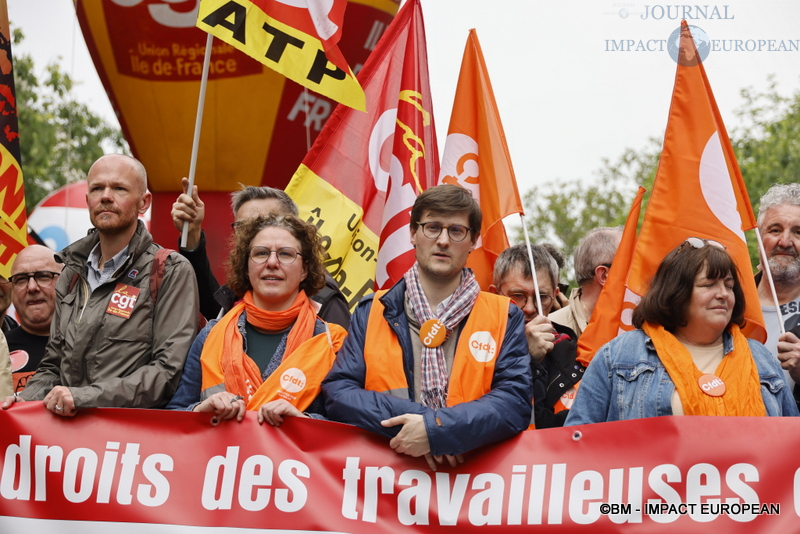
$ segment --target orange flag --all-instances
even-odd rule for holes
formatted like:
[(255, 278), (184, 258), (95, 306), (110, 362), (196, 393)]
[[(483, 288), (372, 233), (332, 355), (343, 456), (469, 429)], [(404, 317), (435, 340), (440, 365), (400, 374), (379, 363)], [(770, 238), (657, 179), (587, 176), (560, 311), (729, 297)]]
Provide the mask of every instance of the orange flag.
[(680, 58), (661, 158), (652, 193), (645, 215), (627, 284), (631, 291), (639, 295), (644, 295), (659, 264), (666, 254), (690, 236), (711, 239), (724, 244), (737, 265), (747, 304), (745, 315), (747, 322), (743, 330), (746, 336), (763, 342), (767, 337), (744, 232), (757, 226), (748, 194), (703, 66), (698, 54), (687, 23), (682, 21)]
[(19, 252), (28, 245), (26, 210), (22, 172), (20, 165), (20, 151), (16, 102), (11, 49), (11, 33), (9, 27), (6, 0), (0, 0), (0, 50), (5, 51), (4, 58), (0, 62), (0, 94), (2, 98), (0, 105), (0, 276), (6, 278), (10, 277), (11, 265)]
[[(661, 158), (652, 192), (624, 284), (616, 280), (604, 287), (600, 299), (612, 304), (608, 307), (598, 305), (579, 344), (579, 358), (584, 362), (590, 361), (596, 350), (620, 331), (632, 329), (630, 312), (647, 290), (659, 264), (669, 252), (689, 237), (712, 239), (724, 244), (738, 266), (740, 279), (747, 303), (745, 314), (746, 324), (743, 330), (746, 336), (764, 342), (766, 334), (744, 232), (756, 227), (756, 221), (740, 171), (703, 67), (687, 24), (682, 21), (679, 61)], [(615, 268), (628, 264), (624, 236), (610, 276), (621, 273)], [(629, 215), (626, 233), (632, 221)], [(593, 334), (587, 339), (583, 339), (588, 333)]]
[(417, 195), (435, 183), (438, 172), (438, 151), (435, 136), (422, 11), (418, 0), (407, 0), (358, 74), (365, 91), (368, 111), (363, 113), (339, 104), (285, 190), (297, 203), (303, 217), (319, 228), (327, 255), (325, 266), (339, 284), (351, 307), (374, 288), (386, 288), (401, 278), (414, 263), (415, 257), (410, 241), (410, 212)]
[(439, 183), (458, 184), (470, 190), (481, 206), (483, 220), (480, 239), (475, 250), (470, 254), (467, 266), (472, 268), (482, 289), (487, 290), (491, 283), (494, 264), (499, 254), (509, 246), (502, 219), (513, 213), (522, 213), (523, 209), (498, 109), (476, 31), (472, 29), (469, 34), (464, 54), (447, 138), (442, 158), (442, 165)]
[(578, 361), (587, 366), (599, 348), (622, 332), (632, 329), (631, 319), (632, 311), (640, 299), (628, 290), (625, 283), (631, 265), (637, 238), (636, 234), (642, 201), (646, 190), (640, 186), (627, 218), (622, 237), (604, 287), (599, 296), (587, 327), (578, 339)]

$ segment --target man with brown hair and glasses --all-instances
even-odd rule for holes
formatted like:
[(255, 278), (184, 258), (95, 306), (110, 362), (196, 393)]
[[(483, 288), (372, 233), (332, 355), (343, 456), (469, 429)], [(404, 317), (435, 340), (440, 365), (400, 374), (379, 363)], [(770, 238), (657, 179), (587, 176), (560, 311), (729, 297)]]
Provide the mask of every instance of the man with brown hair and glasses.
[(11, 284), (12, 300), (21, 324), (9, 332), (6, 336), (11, 357), (14, 376), (14, 391), (19, 392), (24, 388), (27, 381), (34, 373), (45, 354), (45, 350), (50, 334), (50, 327), (55, 308), (56, 295), (55, 283), (64, 266), (56, 262), (52, 250), (42, 245), (31, 245), (19, 252), (12, 265), (10, 280)]
[[(563, 426), (576, 392), (576, 385), (582, 378), (585, 368), (576, 361), (577, 337), (571, 329), (553, 322), (547, 317), (559, 292), (558, 285), (559, 279), (556, 261), (543, 246), (532, 245), (532, 253), (537, 276), (538, 288), (534, 284), (527, 248), (524, 244), (513, 246), (503, 251), (496, 261), (493, 275), (494, 283), (489, 287), (490, 291), (509, 297), (523, 312), (526, 324), (525, 328), (533, 380), (534, 417), (536, 428), (547, 428)], [(536, 297), (538, 291), (543, 313), (539, 313)]]
[(480, 290), (471, 270), (464, 267), (478, 239), (483, 214), (469, 191), (457, 185), (442, 185), (430, 188), (418, 196), (411, 211), (410, 240), (415, 249), (416, 264), (390, 289), (365, 297), (356, 308), (348, 335), (331, 371), (323, 383), (328, 417), (386, 436), (394, 451), (416, 457), (424, 456), (432, 470), (445, 459), (453, 467), (463, 459), (461, 455), (477, 447), (512, 437), (529, 426), (531, 416), (531, 380), (521, 312), (509, 300)]

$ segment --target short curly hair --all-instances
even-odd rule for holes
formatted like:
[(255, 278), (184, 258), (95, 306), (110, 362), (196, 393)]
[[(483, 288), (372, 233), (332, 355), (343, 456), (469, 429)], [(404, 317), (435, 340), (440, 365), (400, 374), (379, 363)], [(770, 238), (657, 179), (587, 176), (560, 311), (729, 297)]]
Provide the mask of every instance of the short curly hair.
[(277, 227), (285, 229), (300, 242), (301, 248), (300, 252), (307, 271), (307, 277), (299, 284), (299, 289), (304, 290), (309, 298), (314, 295), (325, 285), (325, 270), (322, 262), (323, 250), (319, 240), (316, 227), (292, 215), (283, 215), (271, 214), (267, 216), (260, 216), (244, 221), (236, 230), (231, 239), (232, 245), (232, 250), (227, 263), (227, 285), (240, 297), (252, 289), (249, 277), (249, 256), (252, 242), (259, 232), (269, 227)]

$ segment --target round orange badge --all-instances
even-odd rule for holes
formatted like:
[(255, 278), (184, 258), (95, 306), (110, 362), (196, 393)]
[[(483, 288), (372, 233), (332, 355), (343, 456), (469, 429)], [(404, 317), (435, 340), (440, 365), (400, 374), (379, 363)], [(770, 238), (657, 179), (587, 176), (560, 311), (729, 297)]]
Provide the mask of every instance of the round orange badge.
[(719, 397), (724, 395), (726, 391), (726, 387), (724, 383), (720, 378), (713, 374), (703, 374), (698, 380), (698, 384), (702, 391), (706, 394), (713, 397)]
[(422, 342), (426, 347), (433, 348), (437, 347), (445, 341), (446, 333), (445, 325), (438, 319), (430, 319), (420, 326), (420, 338)]

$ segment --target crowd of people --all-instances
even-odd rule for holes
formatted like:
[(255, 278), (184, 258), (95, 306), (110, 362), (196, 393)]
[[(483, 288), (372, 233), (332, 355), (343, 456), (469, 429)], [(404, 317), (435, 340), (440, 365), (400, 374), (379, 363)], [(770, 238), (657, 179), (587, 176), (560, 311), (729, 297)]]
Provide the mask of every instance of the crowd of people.
[[(25, 401), (41, 401), (54, 416), (71, 417), (86, 407), (162, 408), (213, 413), (212, 424), (244, 419), (251, 410), (259, 423), (279, 426), (289, 417), (309, 417), (349, 423), (386, 437), (395, 452), (425, 459), (432, 471), (440, 464), (458, 465), (470, 450), (534, 429), (667, 415), (798, 416), (800, 369), (800, 184), (776, 185), (761, 199), (758, 221), (766, 255), (755, 281), (768, 333), (766, 346), (743, 335), (745, 295), (737, 265), (721, 243), (691, 236), (665, 256), (633, 316), (634, 330), (620, 335), (599, 349), (588, 367), (578, 359), (578, 339), (592, 318), (622, 236), (622, 228), (599, 228), (586, 233), (574, 254), (576, 287), (568, 297), (558, 275), (564, 258), (548, 244), (514, 245), (499, 255), (489, 291), (482, 291), (466, 263), (480, 236), (482, 213), (468, 190), (455, 185), (435, 186), (418, 195), (412, 209), (409, 236), (417, 261), (393, 287), (364, 297), (351, 316), (345, 299), (322, 264), (322, 247), (315, 227), (299, 218), (297, 206), (282, 190), (249, 186), (232, 194), (233, 233), (224, 286), (212, 274), (202, 226), (206, 213), (196, 187), (181, 194), (171, 209), (176, 229), (188, 225), (187, 245), (175, 251), (157, 246), (139, 218), (151, 203), (145, 168), (135, 158), (106, 154), (88, 172), (87, 204), (93, 231), (58, 253), (34, 244), (16, 256), (9, 279), (0, 278), (0, 394), (3, 410)], [(13, 301), (19, 324), (6, 311)], [(774, 282), (774, 294), (763, 271), (768, 269)]]

